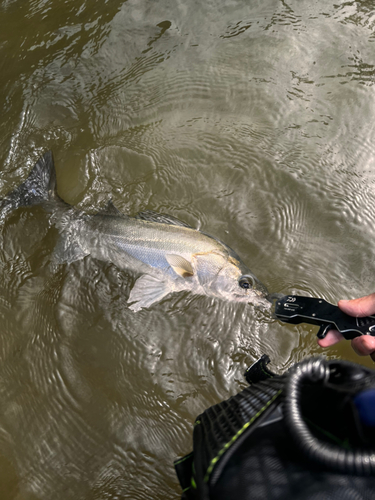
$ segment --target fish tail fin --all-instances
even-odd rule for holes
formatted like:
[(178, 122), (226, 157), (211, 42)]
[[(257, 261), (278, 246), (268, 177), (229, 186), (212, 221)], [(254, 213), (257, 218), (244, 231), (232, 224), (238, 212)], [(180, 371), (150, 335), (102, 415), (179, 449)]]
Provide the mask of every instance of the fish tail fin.
[(31, 171), (26, 180), (10, 193), (1, 201), (0, 208), (7, 213), (21, 206), (29, 206), (41, 204), (57, 196), (56, 191), (56, 175), (52, 151), (48, 151), (40, 158)]

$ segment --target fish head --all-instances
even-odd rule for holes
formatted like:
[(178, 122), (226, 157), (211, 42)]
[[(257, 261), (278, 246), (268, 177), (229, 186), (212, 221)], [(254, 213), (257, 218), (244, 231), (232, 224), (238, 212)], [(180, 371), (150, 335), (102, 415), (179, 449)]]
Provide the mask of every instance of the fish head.
[(206, 294), (220, 298), (232, 302), (243, 302), (252, 304), (267, 309), (271, 307), (271, 302), (267, 300), (268, 292), (265, 286), (237, 259), (227, 255), (223, 255), (212, 253), (197, 256), (196, 263), (196, 271), (198, 279)]

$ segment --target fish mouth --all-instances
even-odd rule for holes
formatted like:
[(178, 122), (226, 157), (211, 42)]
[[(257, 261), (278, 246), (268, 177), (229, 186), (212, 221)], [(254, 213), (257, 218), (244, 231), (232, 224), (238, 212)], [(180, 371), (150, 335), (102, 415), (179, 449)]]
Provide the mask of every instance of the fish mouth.
[(267, 297), (263, 296), (262, 295), (259, 299), (259, 301), (264, 307), (268, 309), (272, 308), (273, 304), (273, 303), (269, 301)]
[(268, 290), (267, 289), (261, 282), (257, 281), (253, 289), (253, 290), (257, 296), (258, 295), (259, 297), (267, 299), (269, 296)]
[(252, 289), (253, 295), (251, 299), (249, 296), (249, 301), (247, 302), (256, 306), (260, 306), (267, 309), (271, 308), (272, 304), (272, 302), (268, 300), (269, 295), (267, 290), (263, 284), (259, 283), (260, 286), (256, 286), (258, 287)]

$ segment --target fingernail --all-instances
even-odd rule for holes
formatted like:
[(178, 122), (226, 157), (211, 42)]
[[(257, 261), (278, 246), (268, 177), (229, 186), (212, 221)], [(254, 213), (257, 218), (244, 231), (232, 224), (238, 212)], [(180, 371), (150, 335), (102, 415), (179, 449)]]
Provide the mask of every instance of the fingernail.
[(357, 337), (353, 339), (351, 343), (353, 349), (357, 355), (361, 356), (365, 356), (370, 354), (363, 345), (363, 340), (361, 337)]

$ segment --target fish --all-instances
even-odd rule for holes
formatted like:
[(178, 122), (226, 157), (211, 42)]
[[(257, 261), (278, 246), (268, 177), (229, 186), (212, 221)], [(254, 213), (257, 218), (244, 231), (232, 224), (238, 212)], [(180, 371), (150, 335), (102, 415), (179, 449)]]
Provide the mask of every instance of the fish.
[(53, 261), (57, 264), (68, 264), (89, 257), (111, 263), (122, 270), (135, 272), (137, 278), (127, 300), (128, 307), (135, 312), (148, 308), (173, 293), (184, 291), (230, 302), (248, 303), (264, 309), (271, 308), (267, 289), (246, 266), (232, 249), (220, 240), (183, 222), (172, 216), (147, 210), (132, 216), (121, 213), (110, 200), (104, 209), (95, 214), (89, 214), (63, 201), (57, 193), (56, 174), (52, 152), (48, 151), (39, 159), (25, 181), (3, 198), (0, 204), (0, 212), (3, 217), (19, 207), (41, 205), (50, 215), (50, 223), (58, 229), (59, 236), (53, 255)]

